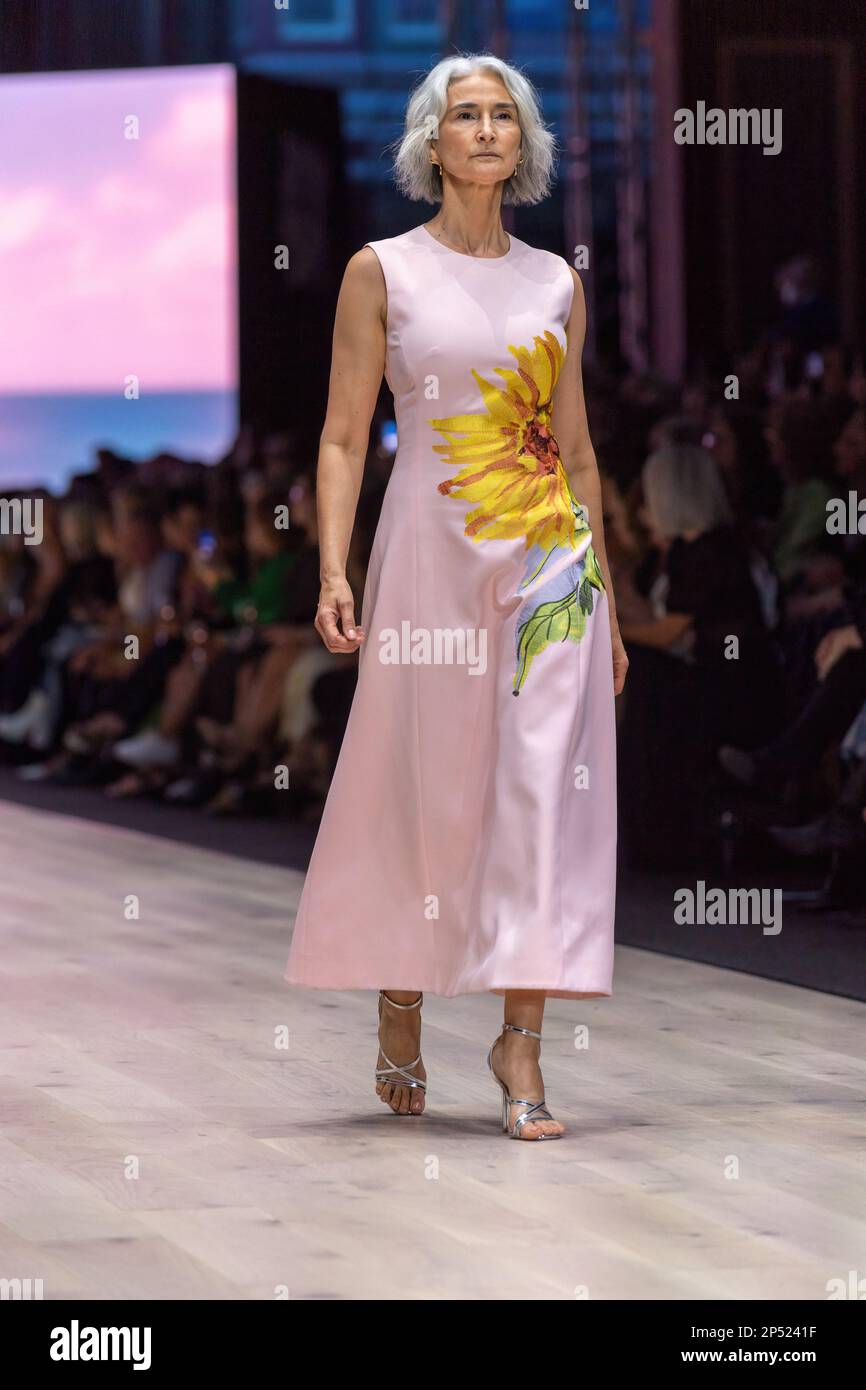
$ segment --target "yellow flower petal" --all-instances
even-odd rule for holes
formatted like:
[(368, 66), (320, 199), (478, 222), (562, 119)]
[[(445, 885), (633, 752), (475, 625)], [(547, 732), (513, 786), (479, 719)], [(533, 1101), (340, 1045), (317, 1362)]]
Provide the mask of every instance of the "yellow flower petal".
[(495, 368), (504, 385), (494, 385), (473, 370), (485, 409), (481, 412), (428, 421), (447, 441), (432, 448), (448, 461), (455, 474), (439, 485), (439, 492), (479, 505), (465, 517), (465, 534), (475, 540), (524, 536), (527, 549), (536, 544), (546, 551), (562, 545), (576, 546), (578, 531), (574, 514), (575, 502), (550, 425), (552, 397), (566, 352), (554, 333), (546, 330), (543, 337), (535, 336), (532, 347), (509, 346), (518, 368)]

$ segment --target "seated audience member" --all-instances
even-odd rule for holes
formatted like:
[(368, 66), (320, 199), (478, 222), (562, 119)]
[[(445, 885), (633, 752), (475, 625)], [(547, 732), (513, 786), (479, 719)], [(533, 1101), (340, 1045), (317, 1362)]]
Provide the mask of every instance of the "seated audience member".
[[(291, 518), (285, 494), (253, 492), (247, 497), (245, 538), (252, 569), (246, 580), (233, 575), (219, 554), (211, 558), (197, 556), (193, 567), (197, 583), (204, 583), (211, 596), (211, 616), (192, 623), (186, 650), (169, 675), (155, 727), (117, 742), (111, 751), (117, 760), (138, 769), (176, 771), (181, 765), (185, 747), (196, 737), (224, 749), (231, 743), (234, 755), (242, 761), (257, 748), (263, 728), (276, 719), (279, 702), (280, 668), (290, 659), (291, 651), (283, 651), (278, 634), (290, 608), (293, 578), (304, 552), (294, 529), (280, 523)], [(235, 721), (238, 699), (249, 718)], [(147, 778), (150, 788), (166, 782), (165, 776)], [(135, 788), (131, 779), (123, 787)]]
[(0, 739), (44, 750), (53, 742), (61, 715), (63, 699), (62, 671), (67, 659), (79, 648), (97, 639), (101, 625), (116, 603), (111, 513), (85, 501), (63, 502), (60, 514), (60, 537), (65, 563), (61, 578), (47, 605), (41, 623), (31, 626), (26, 637), (32, 646), (30, 666), (19, 650), (11, 650), (6, 659), (12, 671), (27, 684), (20, 692), (23, 701), (14, 713), (0, 716)]
[(63, 617), (63, 584), (67, 567), (60, 531), (59, 507), (53, 498), (42, 497), (42, 535), (37, 544), (27, 543), (23, 534), (13, 533), (6, 538), (11, 556), (7, 574), (6, 610), (0, 633), (0, 709), (7, 713), (18, 711), (41, 672), (41, 649), (57, 628)]
[(750, 541), (758, 542), (766, 525), (776, 516), (781, 502), (782, 486), (780, 476), (769, 466), (767, 446), (760, 414), (737, 402), (725, 402), (710, 410), (705, 442), (719, 469), (732, 510), (735, 524), (745, 531)]
[(770, 557), (774, 570), (784, 586), (789, 587), (801, 580), (804, 565), (827, 549), (827, 503), (832, 495), (830, 480), (833, 443), (837, 426), (831, 422), (819, 403), (811, 400), (788, 400), (774, 407), (766, 434), (770, 450), (770, 460), (779, 471), (783, 484), (780, 512), (770, 538)]
[(670, 445), (649, 457), (642, 474), (645, 522), (659, 555), (658, 573), (640, 614), (633, 608), (620, 624), (630, 661), (628, 689), (621, 726), (620, 757), (623, 817), (634, 861), (681, 862), (699, 847), (706, 776), (712, 769), (718, 745), (733, 739), (758, 739), (773, 723), (778, 677), (759, 598), (750, 570), (750, 553), (737, 528), (718, 468), (705, 449), (689, 445)]

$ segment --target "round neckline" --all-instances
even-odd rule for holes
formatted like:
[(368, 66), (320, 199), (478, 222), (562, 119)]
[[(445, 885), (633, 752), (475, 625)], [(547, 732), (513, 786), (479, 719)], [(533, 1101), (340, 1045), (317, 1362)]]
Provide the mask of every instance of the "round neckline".
[(511, 259), (517, 248), (517, 239), (507, 232), (509, 241), (509, 249), (504, 255), (495, 257), (485, 257), (475, 256), (470, 253), (458, 251), (441, 243), (427, 228), (425, 224), (420, 224), (417, 230), (421, 233), (423, 238), (441, 251), (478, 264), (495, 265)]

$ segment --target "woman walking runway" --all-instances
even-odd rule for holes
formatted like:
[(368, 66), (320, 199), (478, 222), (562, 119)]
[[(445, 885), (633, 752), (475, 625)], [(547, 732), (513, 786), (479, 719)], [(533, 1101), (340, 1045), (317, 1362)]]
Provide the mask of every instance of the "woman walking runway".
[[(539, 201), (548, 190), (553, 150), (532, 87), (516, 70), (487, 55), (445, 59), (415, 89), (396, 161), (398, 181), (409, 197), (442, 202), (432, 221), (389, 239), (368, 243), (348, 264), (336, 315), (330, 395), (321, 444), (318, 487), (322, 590), (316, 625), (331, 652), (360, 651), (358, 686), (300, 902), (285, 977), (292, 984), (331, 989), (379, 989), (380, 1053), (375, 1080), (381, 1098), (402, 1115), (423, 1110), (427, 1075), (419, 1055), (422, 993), (492, 992), (505, 997), (505, 1024), (487, 1059), (502, 1094), (502, 1128), (515, 1138), (554, 1138), (564, 1132), (545, 1105), (539, 1058), (544, 999), (606, 996), (612, 992), (616, 830), (614, 698), (626, 670), (603, 544), (598, 471), (588, 432), (580, 370), (586, 316), (580, 280), (566, 261), (504, 232), (500, 204)], [(395, 400), (399, 444), (371, 554), (359, 625), (344, 571), (370, 427), (383, 370)]]

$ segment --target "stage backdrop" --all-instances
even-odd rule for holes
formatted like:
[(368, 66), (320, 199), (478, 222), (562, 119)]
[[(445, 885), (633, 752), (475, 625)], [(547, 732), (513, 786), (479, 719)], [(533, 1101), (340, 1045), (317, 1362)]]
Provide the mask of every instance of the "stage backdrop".
[[(137, 460), (164, 449), (207, 462), (226, 453), (237, 428), (236, 118), (234, 69), (224, 65), (10, 76), (0, 79), (0, 126), (4, 133), (0, 193), (0, 292), (4, 330), (0, 338), (0, 487), (64, 486), (71, 474), (91, 468), (95, 446), (104, 446)], [(130, 377), (138, 380), (138, 398), (127, 389)]]

